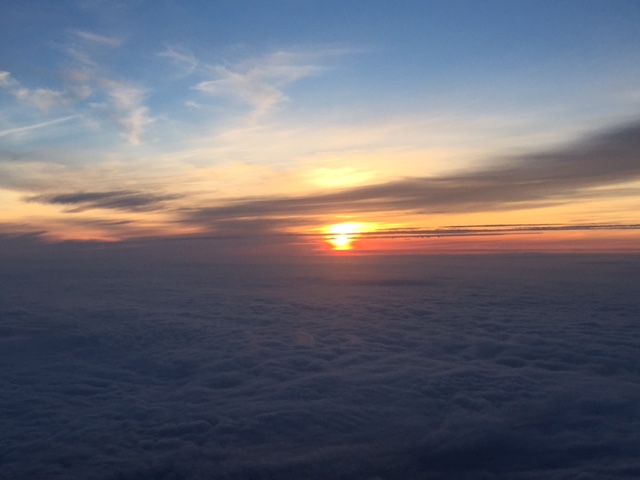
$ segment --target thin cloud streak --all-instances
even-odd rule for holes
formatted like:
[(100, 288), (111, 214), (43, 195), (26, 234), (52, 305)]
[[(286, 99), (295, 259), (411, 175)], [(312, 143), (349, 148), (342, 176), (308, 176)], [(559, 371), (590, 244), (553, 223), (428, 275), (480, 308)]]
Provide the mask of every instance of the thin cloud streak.
[(477, 236), (519, 234), (565, 231), (604, 231), (627, 230), (640, 230), (640, 224), (565, 224), (561, 225), (555, 224), (504, 224), (500, 225), (449, 226), (432, 229), (410, 228), (377, 230), (373, 232), (363, 232), (358, 234), (359, 237), (372, 239), (383, 238), (391, 239), (406, 238), (429, 238), (449, 236)]
[(40, 203), (58, 205), (68, 205), (73, 207), (72, 212), (78, 212), (93, 209), (111, 209), (129, 211), (144, 211), (159, 210), (164, 208), (164, 203), (169, 200), (173, 200), (180, 197), (177, 195), (161, 195), (139, 192), (122, 190), (122, 191), (88, 192), (79, 192), (62, 194), (46, 195), (39, 195), (26, 198), (26, 201)]
[(40, 129), (45, 128), (67, 122), (74, 119), (81, 118), (81, 115), (72, 115), (48, 121), (25, 126), (2, 130), (0, 132), (0, 138), (2, 137), (21, 134)]

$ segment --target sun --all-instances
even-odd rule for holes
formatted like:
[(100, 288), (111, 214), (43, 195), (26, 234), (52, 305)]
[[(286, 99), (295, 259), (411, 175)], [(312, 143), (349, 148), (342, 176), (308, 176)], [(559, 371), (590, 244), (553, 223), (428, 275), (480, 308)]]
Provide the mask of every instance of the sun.
[(331, 245), (333, 250), (344, 251), (353, 249), (353, 243), (363, 230), (363, 225), (359, 223), (348, 222), (348, 223), (333, 224), (325, 229), (326, 236), (325, 237), (327, 242)]

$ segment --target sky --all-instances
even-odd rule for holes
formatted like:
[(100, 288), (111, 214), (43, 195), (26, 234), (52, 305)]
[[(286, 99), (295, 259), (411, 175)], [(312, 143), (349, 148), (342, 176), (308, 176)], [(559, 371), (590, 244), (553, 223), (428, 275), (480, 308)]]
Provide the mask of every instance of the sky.
[(0, 242), (17, 248), (61, 244), (125, 244), (193, 239), (209, 242), (221, 254), (286, 254), (547, 251), (638, 252), (640, 235), (640, 4), (635, 1), (320, 1), (199, 1), (3, 0), (0, 9)]

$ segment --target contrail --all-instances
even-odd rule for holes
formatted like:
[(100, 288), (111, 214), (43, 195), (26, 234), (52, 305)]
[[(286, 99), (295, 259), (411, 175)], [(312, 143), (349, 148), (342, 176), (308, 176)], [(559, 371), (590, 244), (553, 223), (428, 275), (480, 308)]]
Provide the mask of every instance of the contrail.
[(57, 124), (66, 122), (73, 119), (81, 117), (81, 115), (77, 114), (49, 121), (26, 126), (8, 129), (4, 130), (0, 130), (0, 138), (3, 137), (14, 134), (17, 134), (30, 131), (35, 130)]

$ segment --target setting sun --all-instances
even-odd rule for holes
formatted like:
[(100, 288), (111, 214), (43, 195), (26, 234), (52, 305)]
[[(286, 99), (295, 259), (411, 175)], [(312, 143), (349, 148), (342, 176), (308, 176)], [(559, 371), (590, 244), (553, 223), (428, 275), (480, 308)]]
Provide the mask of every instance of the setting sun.
[(333, 250), (350, 250), (354, 248), (352, 244), (363, 230), (363, 225), (359, 223), (354, 223), (350, 222), (348, 223), (342, 223), (329, 226), (326, 231), (327, 235), (326, 238), (327, 242), (331, 244)]

